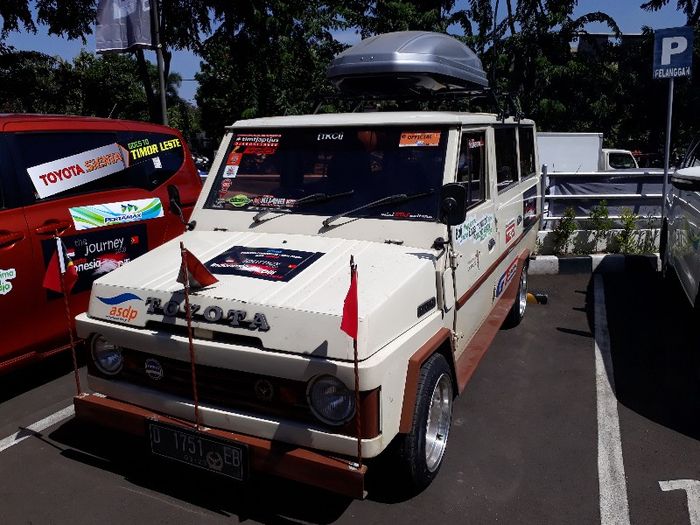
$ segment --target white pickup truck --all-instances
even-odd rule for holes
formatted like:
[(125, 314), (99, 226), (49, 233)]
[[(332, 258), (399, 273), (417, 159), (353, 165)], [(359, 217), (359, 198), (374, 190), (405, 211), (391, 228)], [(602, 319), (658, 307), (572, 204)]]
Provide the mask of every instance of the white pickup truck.
[(603, 148), (603, 133), (549, 132), (537, 132), (537, 141), (541, 163), (547, 166), (548, 172), (578, 172), (585, 173), (624, 169), (638, 169), (638, 164), (631, 151), (622, 149), (615, 149)]
[[(358, 498), (364, 496), (365, 459), (395, 452), (402, 468), (395, 473), (396, 481), (421, 491), (437, 475), (447, 447), (453, 400), (464, 388), (501, 325), (518, 325), (526, 309), (528, 260), (535, 247), (541, 201), (534, 122), (488, 114), (414, 111), (284, 116), (239, 121), (228, 128), (192, 216), (193, 230), (96, 281), (87, 313), (77, 317), (77, 331), (90, 345), (89, 384), (95, 394), (80, 394), (74, 401), (78, 417), (144, 437), (154, 454), (244, 481), (250, 473), (267, 472)], [(487, 81), (477, 57), (461, 43), (444, 35), (420, 31), (376, 36), (341, 54), (333, 64), (341, 70), (383, 66), (396, 76), (398, 66), (440, 55), (420, 70), (435, 67), (440, 74), (421, 79), (420, 85), (443, 86), (462, 70), (479, 86)], [(219, 282), (190, 294), (194, 363), (191, 358), (183, 287), (178, 281), (181, 242), (215, 275)], [(351, 254), (357, 264), (359, 316), (355, 358), (353, 340), (340, 329), (344, 299), (349, 287)]]

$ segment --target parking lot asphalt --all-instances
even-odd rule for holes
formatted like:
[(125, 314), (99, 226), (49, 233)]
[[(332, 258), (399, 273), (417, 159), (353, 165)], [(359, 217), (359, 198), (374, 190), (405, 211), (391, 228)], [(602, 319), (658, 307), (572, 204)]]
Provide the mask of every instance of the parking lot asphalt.
[[(406, 500), (393, 490), (392, 473), (382, 461), (370, 465), (367, 500), (351, 500), (282, 480), (263, 476), (243, 485), (149, 457), (144, 443), (66, 418), (38, 432), (24, 431), (25, 440), (0, 450), (0, 523), (336, 523), (599, 523), (601, 519), (600, 457), (599, 432), (601, 417), (596, 386), (596, 341), (594, 279), (590, 274), (531, 276), (530, 288), (549, 294), (549, 305), (531, 305), (521, 326), (500, 332), (465, 390), (454, 406), (453, 426), (443, 468), (434, 483), (419, 495)], [(700, 478), (700, 422), (698, 418), (700, 363), (695, 319), (678, 291), (664, 285), (656, 274), (612, 274), (602, 278), (613, 370), (609, 370), (616, 390), (622, 463), (625, 496), (631, 523), (691, 523), (693, 503), (683, 488)], [(61, 357), (3, 377), (0, 386), (0, 440), (70, 405), (74, 385), (69, 358)]]

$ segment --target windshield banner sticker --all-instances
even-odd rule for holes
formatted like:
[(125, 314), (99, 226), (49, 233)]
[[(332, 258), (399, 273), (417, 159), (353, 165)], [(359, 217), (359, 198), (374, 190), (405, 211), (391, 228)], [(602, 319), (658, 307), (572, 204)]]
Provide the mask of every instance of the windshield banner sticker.
[(481, 243), (493, 234), (493, 214), (487, 214), (480, 218), (476, 216), (468, 217), (464, 223), (455, 227), (455, 232), (454, 234), (456, 242), (460, 245), (469, 240), (475, 243)]
[(400, 138), (399, 147), (435, 147), (439, 145), (441, 134), (440, 132), (402, 132)]
[(85, 184), (123, 170), (129, 165), (127, 152), (119, 144), (114, 143), (28, 168), (27, 171), (39, 197), (45, 198)]
[[(125, 264), (148, 251), (147, 230), (145, 224), (137, 224), (108, 230), (100, 229), (73, 236), (62, 237), (69, 255), (73, 261), (78, 273), (78, 281), (73, 289), (75, 293), (90, 289), (94, 280), (103, 275)], [(44, 260), (44, 267), (48, 266), (49, 261), (55, 250), (56, 244), (54, 239), (42, 240), (42, 248)], [(61, 296), (47, 289), (47, 295), (52, 298)]]
[(278, 148), (281, 134), (241, 134), (236, 137), (232, 153), (229, 157), (230, 161), (234, 153), (257, 154), (274, 154)]
[(6, 270), (0, 268), (0, 295), (7, 295), (12, 291), (13, 287), (12, 283), (9, 281), (15, 278), (17, 274), (15, 268), (10, 268)]
[(164, 217), (162, 204), (159, 198), (145, 199), (69, 208), (76, 230), (84, 230), (112, 225)]
[(205, 265), (212, 273), (222, 275), (235, 275), (256, 278), (265, 280), (287, 282), (321, 257), (325, 253), (269, 248), (251, 248), (240, 246), (233, 246), (220, 255), (209, 261)]

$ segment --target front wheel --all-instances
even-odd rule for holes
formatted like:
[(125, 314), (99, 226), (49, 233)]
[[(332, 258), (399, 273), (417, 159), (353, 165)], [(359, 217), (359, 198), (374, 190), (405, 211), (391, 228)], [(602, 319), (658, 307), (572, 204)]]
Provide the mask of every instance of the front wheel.
[(528, 268), (527, 263), (525, 263), (520, 274), (520, 280), (516, 299), (503, 323), (503, 328), (512, 328), (520, 324), (524, 316), (527, 307), (528, 281)]
[(398, 453), (399, 459), (408, 475), (407, 480), (411, 493), (418, 493), (429, 485), (438, 473), (444, 456), (451, 426), (453, 391), (452, 373), (446, 360), (441, 354), (435, 354), (428, 359), (421, 369), (411, 430), (409, 434), (401, 436)]

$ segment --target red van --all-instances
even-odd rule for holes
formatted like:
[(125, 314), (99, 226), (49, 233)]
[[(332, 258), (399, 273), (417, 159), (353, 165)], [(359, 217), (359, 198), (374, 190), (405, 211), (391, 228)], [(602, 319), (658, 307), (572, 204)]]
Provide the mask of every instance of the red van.
[(2, 328), (0, 347), (0, 372), (19, 364), (47, 356), (69, 348), (64, 303), (61, 296), (42, 287), (47, 265), (55, 249), (54, 234), (59, 233), (78, 271), (78, 280), (69, 298), (73, 316), (86, 310), (92, 282), (100, 276), (182, 233), (201, 189), (201, 181), (188, 148), (179, 132), (169, 127), (140, 122), (69, 116), (0, 114), (0, 324)]

